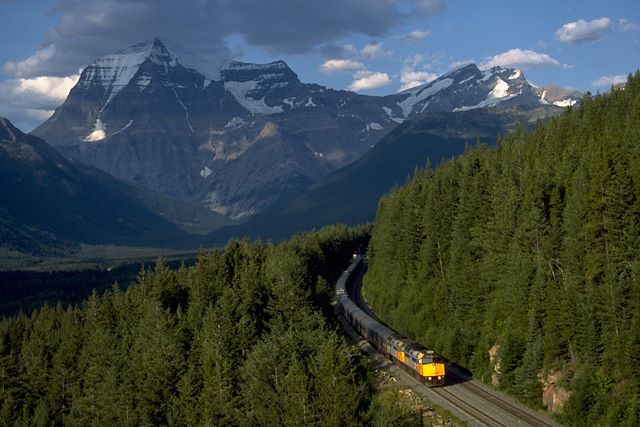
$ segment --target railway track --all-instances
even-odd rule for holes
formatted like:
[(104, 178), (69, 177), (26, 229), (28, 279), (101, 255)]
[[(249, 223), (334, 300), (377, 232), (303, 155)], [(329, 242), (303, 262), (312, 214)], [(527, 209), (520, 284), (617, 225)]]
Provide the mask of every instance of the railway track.
[(467, 415), (483, 425), (492, 426), (508, 426), (485, 412), (484, 411), (470, 404), (444, 387), (433, 391), (442, 397), (447, 401), (457, 406), (459, 410), (464, 411)]
[[(555, 427), (560, 425), (543, 414), (536, 412), (500, 393), (490, 389), (481, 383), (462, 373), (448, 364), (447, 369), (448, 384), (442, 387), (429, 387), (387, 359), (368, 344), (360, 343), (361, 348), (368, 347), (366, 352), (383, 359), (378, 361), (381, 368), (393, 371), (395, 377), (402, 377), (403, 381), (417, 393), (429, 400), (444, 407), (473, 426), (518, 426)], [(366, 267), (365, 263), (365, 267), (356, 273), (349, 292), (352, 299), (359, 307), (376, 320), (381, 321), (367, 305), (361, 294), (362, 280)], [(351, 330), (350, 335), (360, 336), (346, 323), (342, 322)]]

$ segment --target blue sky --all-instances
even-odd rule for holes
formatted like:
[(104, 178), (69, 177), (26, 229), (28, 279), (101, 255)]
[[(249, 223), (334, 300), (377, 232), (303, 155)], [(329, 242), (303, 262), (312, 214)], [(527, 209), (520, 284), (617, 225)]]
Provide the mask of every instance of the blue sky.
[(64, 99), (78, 77), (79, 71), (99, 56), (114, 52), (146, 39), (158, 37), (187, 65), (212, 76), (224, 61), (268, 62), (283, 58), (304, 81), (376, 95), (394, 93), (403, 88), (426, 82), (462, 63), (474, 62), (482, 67), (497, 65), (521, 68), (530, 82), (540, 85), (551, 84), (594, 92), (603, 91), (640, 67), (640, 2), (636, 0), (541, 0), (535, 1), (471, 0), (55, 0), (0, 0), (0, 11), (3, 21), (0, 31), (0, 116), (6, 116), (24, 130), (29, 130), (47, 118)]

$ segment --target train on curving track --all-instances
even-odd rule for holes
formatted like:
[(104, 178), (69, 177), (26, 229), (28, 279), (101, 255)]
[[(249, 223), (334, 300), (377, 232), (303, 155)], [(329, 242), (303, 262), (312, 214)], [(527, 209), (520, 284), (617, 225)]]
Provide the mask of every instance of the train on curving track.
[(429, 385), (436, 386), (445, 384), (445, 366), (443, 358), (439, 355), (403, 337), (370, 316), (355, 303), (349, 296), (347, 290), (347, 284), (356, 270), (361, 266), (362, 260), (361, 256), (354, 255), (353, 261), (347, 269), (342, 274), (336, 284), (336, 295), (338, 308), (347, 321), (380, 352), (419, 379)]

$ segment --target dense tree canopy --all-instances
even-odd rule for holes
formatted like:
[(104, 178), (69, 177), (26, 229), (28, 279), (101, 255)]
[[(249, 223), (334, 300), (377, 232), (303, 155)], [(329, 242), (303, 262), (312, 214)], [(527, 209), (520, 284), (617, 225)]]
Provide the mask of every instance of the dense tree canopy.
[(0, 425), (313, 425), (339, 426), (363, 424), (370, 416), (370, 384), (354, 349), (346, 345), (321, 314), (328, 309), (332, 284), (350, 259), (354, 249), (367, 247), (368, 230), (333, 226), (277, 245), (231, 241), (224, 250), (201, 254), (194, 268), (171, 269), (160, 260), (154, 270), (141, 271), (135, 283), (125, 291), (115, 288), (101, 295), (95, 293), (81, 306), (37, 308), (30, 316), (20, 315), (0, 322)]
[[(366, 295), (379, 314), (392, 326), (471, 369), (479, 378), (499, 380), (500, 386), (534, 405), (542, 405), (542, 379), (550, 372), (562, 372), (563, 385), (573, 392), (563, 411), (564, 421), (574, 424), (639, 425), (640, 386), (640, 162), (640, 74), (630, 76), (625, 88), (614, 88), (603, 96), (585, 96), (582, 103), (530, 132), (518, 131), (498, 142), (497, 148), (476, 148), (432, 171), (428, 166), (406, 184), (381, 200), (370, 248), (370, 269), (365, 282)], [(497, 352), (498, 366), (490, 361), (489, 350)]]

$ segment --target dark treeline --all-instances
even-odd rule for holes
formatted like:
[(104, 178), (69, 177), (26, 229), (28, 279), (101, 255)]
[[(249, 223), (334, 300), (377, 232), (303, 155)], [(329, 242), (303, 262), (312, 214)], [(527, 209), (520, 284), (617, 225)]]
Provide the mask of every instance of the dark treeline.
[[(580, 107), (571, 109), (530, 133), (519, 131), (499, 142), (497, 148), (476, 148), (432, 171), (430, 167), (381, 200), (370, 248), (371, 263), (364, 286), (370, 303), (392, 326), (473, 370), (476, 377), (499, 383), (501, 388), (536, 406), (542, 406), (542, 380), (551, 373), (562, 378), (560, 385), (572, 392), (561, 413), (562, 420), (573, 425), (640, 425), (640, 180), (640, 74), (634, 74), (623, 89), (616, 88), (602, 96), (585, 96)], [(496, 354), (493, 364), (489, 352)]]
[(311, 234), (299, 236), (278, 245), (231, 241), (224, 250), (200, 255), (195, 266), (172, 269), (160, 260), (154, 270), (141, 270), (135, 282), (124, 291), (115, 287), (101, 295), (95, 293), (80, 306), (39, 308), (28, 316), (21, 314), (0, 323), (0, 425), (318, 425), (335, 426), (395, 422), (407, 415), (392, 402), (371, 400), (372, 382), (356, 349), (346, 345), (321, 313), (329, 309), (334, 281), (348, 263), (354, 250), (367, 247), (369, 230), (333, 226)]
[[(118, 266), (108, 269), (99, 269), (69, 270), (45, 272), (35, 271), (0, 271), (0, 294), (3, 298), (0, 302), (0, 316), (16, 314), (20, 311), (27, 313), (45, 304), (54, 305), (61, 301), (64, 305), (73, 304), (79, 304), (94, 292), (101, 293), (109, 289), (116, 283), (123, 289), (135, 280), (141, 268), (145, 268), (144, 263), (133, 263)], [(195, 258), (177, 261), (167, 261), (166, 264), (171, 268), (176, 268), (183, 264), (189, 266), (195, 264)]]

